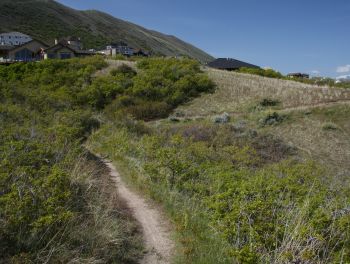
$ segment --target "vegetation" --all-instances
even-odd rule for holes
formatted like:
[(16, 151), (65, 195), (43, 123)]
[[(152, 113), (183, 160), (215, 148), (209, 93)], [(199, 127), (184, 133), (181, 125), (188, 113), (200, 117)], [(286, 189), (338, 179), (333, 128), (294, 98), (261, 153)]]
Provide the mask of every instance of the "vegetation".
[[(111, 72), (112, 77), (108, 77), (119, 81), (118, 82), (121, 86), (117, 93), (120, 95), (111, 107), (115, 107), (117, 112), (131, 115), (137, 119), (148, 120), (165, 117), (177, 106), (195, 97), (204, 92), (212, 92), (214, 89), (214, 85), (205, 74), (201, 73), (198, 62), (188, 59), (179, 60), (175, 59), (163, 59), (155, 58), (153, 59), (145, 59), (138, 62), (136, 67), (141, 71), (137, 74), (130, 66), (122, 65)], [(109, 79), (106, 76), (104, 80)]]
[[(333, 188), (320, 165), (310, 161), (298, 162), (292, 158), (293, 151), (277, 142), (270, 136), (256, 135), (247, 131), (239, 131), (231, 125), (217, 125), (204, 123), (200, 126), (195, 123), (153, 128), (135, 122), (132, 127), (129, 120), (120, 121), (108, 124), (92, 136), (90, 143), (95, 150), (106, 153), (112, 158), (124, 164), (133, 172), (130, 176), (133, 183), (137, 182), (141, 188), (155, 199), (165, 204), (176, 223), (184, 249), (184, 256), (178, 263), (288, 263), (292, 262), (309, 263), (345, 263), (350, 260), (349, 243), (350, 220), (349, 214), (345, 213), (349, 199), (347, 186)], [(274, 145), (270, 153), (266, 152)], [(259, 144), (264, 139), (264, 145)]]
[[(134, 185), (164, 206), (175, 224), (182, 253), (176, 260), (181, 263), (350, 263), (350, 190), (345, 177), (335, 177), (318, 159), (303, 155), (282, 136), (291, 134), (301, 140), (298, 131), (314, 127), (315, 118), (320, 119), (317, 133), (312, 130), (309, 135), (331, 137), (348, 131), (349, 107), (345, 106), (326, 110), (315, 109), (309, 112), (285, 113), (274, 108), (327, 102), (331, 98), (347, 98), (346, 91), (321, 90), (313, 86), (295, 87), (295, 83), (234, 73), (208, 72), (218, 86), (210, 101), (205, 94), (215, 91), (215, 86), (195, 61), (188, 59), (144, 59), (137, 63), (121, 62), (107, 74), (106, 64), (100, 57), (62, 61), (49, 61), (0, 67), (0, 122), (3, 129), (0, 133), (0, 220), (3, 224), (0, 228), (1, 258), (8, 262), (67, 262), (74, 259), (78, 262), (133, 263), (139, 258), (142, 247), (136, 227), (122, 210), (108, 203), (113, 188), (102, 165), (82, 147), (82, 143), (94, 152), (107, 155), (119, 164), (124, 176)], [(198, 114), (206, 103), (210, 115), (232, 107), (224, 102), (237, 103), (248, 119), (238, 122), (235, 115), (227, 124), (215, 124), (205, 119), (197, 120), (144, 122), (166, 117), (176, 108), (180, 115), (197, 104), (192, 113)], [(246, 105), (260, 106), (254, 112)], [(291, 129), (294, 121), (299, 128)]]
[(239, 69), (238, 68), (237, 72), (242, 73), (252, 74), (261, 76), (271, 78), (283, 79), (284, 77), (282, 74), (272, 69), (251, 68), (246, 68), (244, 67)]
[[(129, 106), (137, 107), (144, 106), (145, 101), (130, 98), (140, 96), (150, 102), (167, 103), (171, 106), (166, 81), (155, 83), (151, 77), (162, 69), (167, 69), (162, 61), (146, 60), (138, 64), (138, 69), (147, 73), (147, 78), (140, 73), (133, 77), (133, 84), (123, 96), (117, 98), (113, 107), (105, 109), (108, 117), (104, 126), (90, 137), (89, 144), (94, 151), (104, 153), (125, 167), (124, 172), (131, 182), (165, 206), (175, 223), (183, 249), (183, 255), (178, 258), (178, 263), (345, 263), (350, 261), (350, 219), (348, 211), (349, 195), (348, 185), (339, 185), (337, 180), (329, 177), (327, 169), (319, 163), (308, 159), (302, 159), (295, 149), (269, 133), (273, 124), (281, 126), (289, 115), (277, 112), (258, 112), (257, 115), (265, 115), (261, 128), (252, 129), (243, 123), (237, 124), (214, 124), (210, 121), (190, 121), (169, 123), (165, 121), (145, 124), (137, 119), (150, 120), (141, 115), (135, 115), (131, 118), (124, 114), (124, 109), (129, 110)], [(270, 98), (265, 95), (257, 103), (262, 107), (273, 107), (278, 105), (280, 100)], [(169, 71), (164, 70), (161, 75), (166, 77)], [(163, 90), (167, 93), (159, 95), (158, 91)], [(208, 95), (204, 95), (196, 100), (200, 101)], [(137, 85), (141, 77), (143, 85)], [(176, 63), (169, 60), (166, 65)], [(153, 83), (147, 88), (147, 82)], [(157, 89), (151, 89), (160, 83)]]
[[(90, 106), (101, 107), (113, 97), (113, 92), (100, 91), (91, 77), (92, 73), (106, 65), (101, 58), (88, 58), (63, 61), (47, 61), (39, 63), (18, 64), (0, 67), (0, 122), (1, 126), (0, 137), (0, 246), (1, 261), (12, 263), (44, 263), (67, 262), (74, 259), (78, 262), (131, 263), (136, 261), (140, 255), (141, 247), (139, 235), (134, 224), (113, 204), (108, 201), (113, 199), (113, 188), (108, 181), (108, 172), (80, 145), (93, 128), (97, 128), (99, 123), (95, 117), (94, 109)], [(98, 95), (98, 104), (90, 100), (93, 93)]]
[[(233, 113), (245, 113), (247, 110), (256, 109), (264, 99), (280, 102), (272, 107), (279, 109), (303, 107), (318, 105), (338, 101), (344, 101), (350, 99), (350, 90), (346, 89), (337, 89), (314, 86), (302, 83), (270, 78), (263, 78), (259, 76), (242, 74), (220, 70), (208, 69), (207, 72), (211, 80), (216, 84), (217, 88), (214, 94), (207, 94), (195, 99), (186, 105), (179, 107), (176, 111), (181, 113), (187, 117), (207, 116), (219, 114), (224, 112)], [(262, 107), (257, 108), (262, 109)]]
[(256, 75), (264, 77), (279, 79), (296, 81), (299, 82), (312, 85), (323, 86), (333, 87), (340, 88), (350, 88), (350, 84), (349, 82), (345, 82), (337, 83), (335, 79), (330, 78), (314, 77), (307, 79), (309, 78), (295, 78), (282, 75), (281, 73), (276, 71), (272, 69), (266, 69), (246, 68), (245, 67), (238, 69), (236, 72)]

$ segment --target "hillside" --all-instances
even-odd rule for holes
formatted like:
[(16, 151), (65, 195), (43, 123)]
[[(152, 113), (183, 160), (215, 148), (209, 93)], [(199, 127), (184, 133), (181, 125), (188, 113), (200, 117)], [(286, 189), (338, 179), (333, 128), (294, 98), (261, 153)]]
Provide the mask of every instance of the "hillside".
[(93, 48), (102, 47), (110, 42), (123, 41), (136, 48), (142, 48), (157, 54), (170, 56), (179, 55), (186, 55), (204, 62), (209, 61), (213, 58), (201, 50), (173, 36), (163, 34), (111, 16), (105, 13), (93, 10), (84, 11), (80, 11), (67, 7), (52, 0), (2, 0), (0, 3), (0, 32), (15, 31), (23, 32), (51, 44), (55, 38), (72, 35), (81, 37), (85, 48)]
[[(262, 77), (254, 75), (207, 69), (207, 73), (216, 84), (217, 88), (214, 94), (207, 94), (195, 99), (187, 104), (179, 107), (176, 111), (179, 115), (192, 119), (203, 118), (210, 119), (225, 112), (229, 113), (234, 120), (243, 120), (253, 128), (274, 134), (284, 141), (292, 145), (301, 151), (307, 156), (319, 161), (339, 174), (350, 174), (350, 168), (350, 143), (349, 139), (350, 129), (350, 89), (333, 88), (316, 86), (296, 82)], [(260, 127), (258, 120), (266, 117), (273, 112), (285, 116), (286, 121), (274, 126)], [(273, 103), (269, 106), (262, 106), (261, 104), (266, 99)]]
[[(154, 60), (130, 65), (137, 68), (132, 78), (133, 90), (132, 96), (120, 97), (104, 112), (111, 118), (87, 140), (92, 150), (107, 156), (123, 169), (121, 175), (141, 192), (163, 205), (174, 224), (181, 249), (178, 263), (279, 263), (340, 263), (350, 261), (349, 177), (350, 90), (344, 89), (314, 86), (287, 80), (279, 80), (252, 75), (208, 69), (205, 73), (216, 83), (216, 91), (195, 84), (189, 85), (203, 92), (200, 96), (186, 86), (198, 78), (179, 78), (176, 72), (169, 72), (165, 70), (175, 62)], [(180, 100), (183, 104), (174, 109), (170, 118), (159, 119), (169, 114), (159, 115), (167, 104), (173, 105)], [(98, 74), (114, 75), (114, 71), (121, 67), (120, 63), (110, 62), (109, 67)], [(149, 120), (148, 114), (155, 120), (149, 122), (137, 121), (137, 119)], [(196, 97), (184, 98), (180, 91)], [(170, 90), (170, 97), (160, 96), (163, 89), (167, 95)], [(144, 101), (149, 99), (156, 100), (150, 104)], [(137, 100), (133, 96), (141, 96), (144, 100)]]

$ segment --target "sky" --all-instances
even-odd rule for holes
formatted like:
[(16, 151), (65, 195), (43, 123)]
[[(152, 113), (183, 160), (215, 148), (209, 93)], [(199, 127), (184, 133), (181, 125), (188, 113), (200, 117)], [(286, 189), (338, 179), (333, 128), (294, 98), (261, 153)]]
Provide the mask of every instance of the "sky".
[(264, 67), (270, 67), (285, 74), (291, 72), (304, 72), (313, 75), (335, 77), (343, 75), (350, 75), (350, 0), (344, 0), (232, 0), (92, 0), (59, 0), (58, 2), (79, 10), (94, 9), (106, 12), (114, 16), (166, 34), (174, 35), (200, 48), (215, 57), (228, 57), (241, 60)]

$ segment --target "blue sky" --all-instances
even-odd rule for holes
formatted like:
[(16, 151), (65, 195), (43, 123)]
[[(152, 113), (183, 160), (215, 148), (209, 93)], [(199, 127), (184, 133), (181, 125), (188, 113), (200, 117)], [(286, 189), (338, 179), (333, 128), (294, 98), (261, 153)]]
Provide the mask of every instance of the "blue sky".
[(230, 57), (246, 61), (264, 67), (271, 67), (284, 73), (298, 71), (333, 77), (350, 74), (350, 0), (295, 0), (291, 1), (275, 0), (216, 0), (204, 0), (200, 1), (190, 0), (58, 0), (62, 3), (79, 10), (94, 9), (104, 11), (114, 16), (163, 33), (174, 35), (204, 50), (215, 57)]

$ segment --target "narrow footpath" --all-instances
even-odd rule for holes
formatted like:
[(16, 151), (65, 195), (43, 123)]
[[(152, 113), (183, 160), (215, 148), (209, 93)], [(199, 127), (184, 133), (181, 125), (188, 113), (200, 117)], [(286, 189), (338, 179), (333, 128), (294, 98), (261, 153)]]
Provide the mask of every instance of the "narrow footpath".
[(142, 197), (139, 194), (128, 188), (121, 178), (120, 175), (114, 166), (110, 161), (104, 160), (104, 162), (110, 170), (111, 177), (116, 184), (116, 188), (118, 193), (119, 199), (123, 200), (128, 208), (131, 210), (133, 216), (139, 223), (142, 228), (145, 246), (147, 251), (144, 257), (140, 262), (142, 264), (166, 264), (171, 263), (171, 258), (174, 252), (174, 243), (171, 239), (171, 230), (169, 221), (164, 216), (160, 209), (153, 205)]

